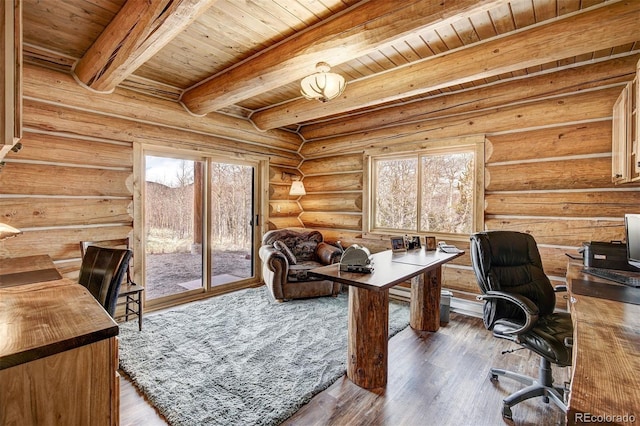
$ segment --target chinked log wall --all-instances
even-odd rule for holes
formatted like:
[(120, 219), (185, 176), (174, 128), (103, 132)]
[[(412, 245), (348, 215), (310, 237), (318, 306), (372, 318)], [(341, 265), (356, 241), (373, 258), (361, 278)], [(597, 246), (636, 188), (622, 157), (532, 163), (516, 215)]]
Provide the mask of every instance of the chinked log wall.
[[(546, 272), (559, 281), (564, 278), (568, 252), (576, 254), (583, 241), (623, 240), (624, 227), (622, 217), (627, 212), (640, 212), (640, 188), (636, 185), (614, 186), (611, 182), (611, 120), (613, 103), (623, 87), (621, 83), (632, 80), (637, 54), (519, 80), (508, 81), (390, 109), (307, 126), (300, 129), (305, 141), (300, 152), (305, 158), (300, 168), (308, 194), (299, 201), (304, 211), (299, 217), (307, 227), (321, 228), (330, 239), (342, 239), (346, 244), (359, 243), (377, 250), (383, 248), (381, 241), (362, 239), (364, 163), (362, 154), (370, 150), (396, 150), (398, 144), (408, 145), (410, 150), (420, 149), (431, 141), (469, 135), (485, 135), (485, 228), (518, 230), (532, 234), (539, 244)], [(468, 253), (443, 269), (444, 286), (453, 290), (456, 296), (472, 299), (478, 292)], [(466, 238), (454, 243), (467, 250), (469, 242)]]
[(0, 173), (0, 220), (23, 230), (23, 235), (4, 241), (4, 252), (14, 257), (49, 253), (68, 277), (76, 277), (80, 260), (79, 241), (120, 238), (131, 233), (133, 220), (133, 144), (144, 143), (174, 148), (182, 148), (204, 153), (230, 153), (240, 158), (248, 153), (269, 156), (272, 164), (295, 169), (302, 159), (297, 152), (301, 141), (298, 135), (284, 131), (259, 132), (247, 121), (212, 113), (205, 117), (194, 117), (185, 112), (177, 103), (147, 96), (128, 90), (117, 90), (112, 94), (96, 94), (80, 87), (70, 75), (27, 64), (24, 68), (24, 126), (23, 149), (17, 153), (10, 152)]

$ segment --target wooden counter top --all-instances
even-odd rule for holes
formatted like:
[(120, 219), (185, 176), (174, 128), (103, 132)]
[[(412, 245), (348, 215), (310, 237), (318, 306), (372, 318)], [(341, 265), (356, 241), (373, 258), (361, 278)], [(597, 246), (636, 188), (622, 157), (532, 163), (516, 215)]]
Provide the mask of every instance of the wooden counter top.
[(29, 256), (16, 258), (0, 259), (0, 287), (6, 287), (37, 282), (57, 280), (61, 279), (62, 277), (57, 270), (51, 258), (46, 255)]
[[(634, 416), (637, 422), (640, 417), (640, 305), (625, 303), (571, 293), (570, 307), (574, 325), (574, 340), (571, 390), (567, 420), (568, 425), (588, 422), (585, 416), (603, 416), (606, 422), (614, 424), (629, 424), (629, 416)], [(571, 292), (571, 280), (578, 280), (602, 282), (602, 280), (581, 273), (582, 265), (570, 261), (567, 276), (568, 285)]]
[(58, 280), (18, 285), (0, 288), (0, 370), (48, 356), (117, 335), (119, 331), (116, 323), (84, 287), (69, 279)]

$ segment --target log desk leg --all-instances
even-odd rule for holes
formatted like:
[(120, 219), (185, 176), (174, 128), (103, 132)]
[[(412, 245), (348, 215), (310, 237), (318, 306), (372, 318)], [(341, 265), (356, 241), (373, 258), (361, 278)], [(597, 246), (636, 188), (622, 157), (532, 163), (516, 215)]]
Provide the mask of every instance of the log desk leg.
[(461, 256), (464, 252), (451, 253), (418, 251), (396, 256), (390, 249), (373, 255), (373, 262), (376, 266), (376, 273), (366, 274), (341, 271), (338, 264), (328, 265), (313, 269), (310, 273), (321, 278), (340, 282), (349, 286), (347, 377), (354, 383), (362, 388), (369, 389), (385, 387), (387, 383), (388, 365), (388, 344), (389, 288), (411, 279), (410, 325), (414, 330), (436, 332), (440, 327), (441, 266), (455, 258)]
[[(385, 387), (387, 382), (388, 366), (388, 329), (389, 307), (389, 293), (388, 289), (377, 291), (351, 286), (349, 286), (348, 353), (347, 377), (357, 385), (366, 389)], [(420, 331), (438, 331), (440, 323), (440, 312), (441, 268), (437, 268), (411, 278), (410, 326), (414, 329)]]
[(411, 278), (410, 320), (410, 325), (414, 330), (437, 332), (440, 325), (440, 305), (441, 283), (441, 266)]
[(357, 385), (366, 389), (385, 387), (387, 382), (388, 346), (389, 290), (387, 289), (376, 291), (353, 286), (349, 286), (348, 350), (347, 377)]

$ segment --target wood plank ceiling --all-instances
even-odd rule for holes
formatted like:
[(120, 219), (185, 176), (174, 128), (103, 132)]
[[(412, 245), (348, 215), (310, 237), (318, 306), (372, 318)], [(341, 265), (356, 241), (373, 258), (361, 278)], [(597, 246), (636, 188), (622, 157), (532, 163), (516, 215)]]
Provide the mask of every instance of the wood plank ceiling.
[[(259, 129), (284, 127), (296, 130), (308, 123), (352, 113), (432, 97), (515, 78), (524, 80), (543, 72), (640, 52), (640, 1), (602, 0), (395, 0), (23, 0), (24, 61), (75, 73), (78, 81), (92, 90), (109, 91), (118, 85), (182, 103), (192, 113), (200, 115), (216, 111), (251, 119)], [(349, 81), (342, 97), (324, 104), (300, 97), (299, 79), (313, 72), (318, 61), (326, 61)]]

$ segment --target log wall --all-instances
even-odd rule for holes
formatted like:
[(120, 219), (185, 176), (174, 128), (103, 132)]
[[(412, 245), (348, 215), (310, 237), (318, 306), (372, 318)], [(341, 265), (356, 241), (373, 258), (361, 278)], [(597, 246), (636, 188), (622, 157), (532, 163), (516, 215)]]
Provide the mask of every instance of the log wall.
[[(613, 104), (625, 82), (631, 80), (638, 54), (551, 73), (542, 73), (533, 79), (531, 85), (520, 80), (509, 81), (391, 108), (303, 126), (300, 131), (305, 141), (300, 151), (305, 158), (300, 168), (309, 192), (300, 201), (303, 211), (300, 217), (305, 226), (321, 228), (329, 238), (365, 245), (375, 251), (389, 247), (388, 237), (362, 233), (362, 223), (367, 214), (363, 207), (365, 167), (361, 161), (365, 153), (416, 151), (436, 141), (473, 135), (485, 135), (485, 173), (484, 226), (486, 230), (509, 229), (531, 233), (538, 242), (546, 271), (554, 281), (563, 281), (566, 272), (567, 252), (576, 255), (583, 242), (621, 240), (624, 233), (623, 214), (633, 212), (640, 213), (640, 188), (636, 185), (614, 186), (611, 182), (611, 120)], [(453, 290), (455, 296), (474, 300), (478, 290), (468, 253), (443, 269), (443, 286)], [(466, 250), (470, 247), (468, 237), (453, 243)]]
[[(131, 233), (133, 220), (133, 146), (147, 144), (202, 152), (268, 156), (270, 161), (268, 194), (269, 228), (304, 226), (322, 229), (327, 238), (347, 245), (357, 242), (377, 251), (389, 247), (387, 236), (363, 234), (366, 215), (364, 197), (367, 177), (364, 153), (415, 151), (446, 139), (485, 136), (485, 182), (484, 215), (486, 229), (516, 229), (533, 234), (540, 246), (547, 272), (560, 281), (565, 276), (566, 252), (575, 253), (583, 241), (622, 239), (624, 212), (640, 212), (640, 188), (636, 185), (613, 186), (610, 182), (611, 154), (611, 110), (624, 82), (632, 80), (638, 55), (631, 55), (551, 73), (540, 73), (526, 90), (516, 90), (524, 82), (518, 79), (441, 96), (437, 104), (428, 99), (372, 113), (349, 116), (301, 127), (299, 135), (284, 130), (258, 132), (247, 121), (217, 114), (193, 118), (176, 103), (121, 88), (109, 95), (91, 93), (78, 86), (68, 74), (27, 64), (24, 68), (24, 147), (19, 153), (9, 153), (0, 174), (0, 214), (3, 221), (24, 230), (24, 235), (4, 242), (0, 255), (49, 254), (70, 277), (77, 272), (79, 261), (78, 241), (118, 238)], [(477, 291), (468, 254), (444, 268), (444, 284), (459, 296), (472, 297)], [(308, 195), (294, 198), (288, 195), (292, 174), (302, 178)], [(453, 242), (468, 249), (468, 239)]]
[[(297, 153), (301, 140), (297, 134), (283, 131), (258, 132), (248, 121), (212, 113), (205, 117), (193, 117), (175, 102), (149, 97), (129, 90), (119, 89), (109, 95), (93, 93), (82, 88), (67, 74), (27, 64), (24, 69), (24, 133), (22, 151), (9, 153), (0, 172), (0, 220), (24, 231), (21, 236), (4, 241), (0, 249), (0, 256), (11, 257), (48, 253), (67, 277), (77, 277), (80, 261), (79, 241), (121, 238), (132, 234), (134, 212), (133, 201), (134, 145), (144, 144), (209, 153), (227, 152), (239, 157), (251, 155), (269, 157), (273, 167), (289, 167), (295, 172), (302, 158)], [(284, 206), (284, 211), (297, 217), (299, 208), (295, 202)]]

